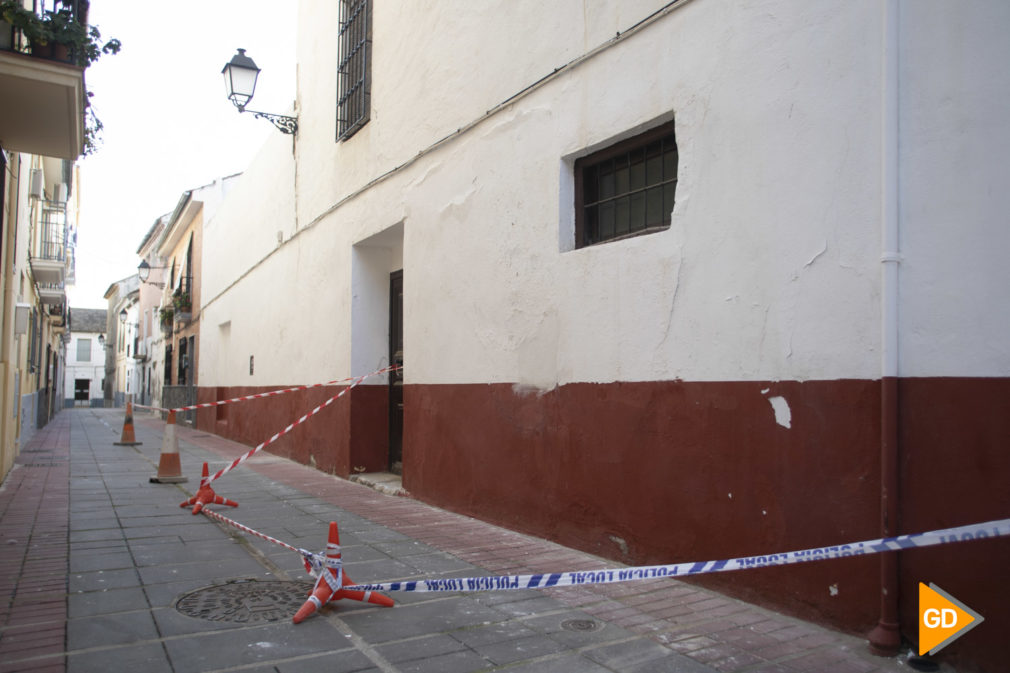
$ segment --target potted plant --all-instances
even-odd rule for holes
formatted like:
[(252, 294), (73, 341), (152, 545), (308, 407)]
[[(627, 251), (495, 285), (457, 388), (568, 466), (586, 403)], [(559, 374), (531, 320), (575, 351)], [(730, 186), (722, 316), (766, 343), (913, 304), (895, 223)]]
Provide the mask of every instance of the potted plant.
[[(19, 31), (31, 44), (33, 35), (40, 43), (43, 39), (43, 31), (40, 18), (32, 11), (24, 7), (21, 3), (14, 0), (1, 0), (0, 5), (0, 18), (6, 25), (0, 27), (10, 33), (10, 37), (13, 38), (13, 31)], [(13, 39), (12, 44), (7, 46), (14, 48)]]
[(173, 304), (177, 312), (182, 313), (189, 313), (191, 310), (191, 298), (188, 292), (184, 292), (180, 290), (176, 290), (173, 296)]
[(167, 331), (171, 329), (174, 318), (174, 306), (167, 306), (160, 308), (159, 315), (162, 328)]
[(88, 26), (83, 23), (67, 8), (46, 12), (41, 21), (45, 39), (54, 45), (54, 57), (72, 62), (81, 67), (88, 67), (104, 54), (117, 54), (121, 48), (121, 42), (117, 39), (110, 39), (103, 44), (100, 31), (96, 26)]
[(14, 45), (13, 40), (14, 27), (7, 17), (9, 10), (14, 8), (14, 3), (9, 0), (0, 1), (0, 50), (12, 50)]
[(121, 43), (117, 38), (102, 42), (101, 34), (97, 27), (87, 25), (77, 18), (70, 9), (47, 10), (41, 18), (15, 0), (1, 0), (0, 5), (0, 16), (23, 35), (28, 42), (33, 55), (54, 58), (73, 63), (82, 67), (88, 67), (104, 54), (116, 54), (121, 48)]

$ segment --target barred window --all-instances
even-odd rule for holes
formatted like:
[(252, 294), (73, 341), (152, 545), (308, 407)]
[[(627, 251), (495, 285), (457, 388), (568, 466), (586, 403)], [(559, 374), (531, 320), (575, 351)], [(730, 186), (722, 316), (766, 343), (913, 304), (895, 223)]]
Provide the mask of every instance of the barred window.
[(604, 149), (575, 161), (576, 248), (666, 229), (670, 226), (677, 180), (678, 153), (674, 131), (672, 122)]
[(341, 0), (340, 7), (339, 53), (338, 74), (337, 141), (348, 139), (370, 119), (371, 53), (371, 0)]

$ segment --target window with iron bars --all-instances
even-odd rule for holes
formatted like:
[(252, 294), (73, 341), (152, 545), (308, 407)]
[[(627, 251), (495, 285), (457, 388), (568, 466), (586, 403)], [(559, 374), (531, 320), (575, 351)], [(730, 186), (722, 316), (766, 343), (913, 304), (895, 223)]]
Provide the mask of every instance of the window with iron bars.
[(677, 180), (678, 156), (673, 121), (607, 148), (575, 161), (576, 248), (663, 230), (670, 226)]
[(370, 120), (371, 54), (371, 0), (341, 0), (340, 7), (337, 120), (337, 141), (346, 140)]

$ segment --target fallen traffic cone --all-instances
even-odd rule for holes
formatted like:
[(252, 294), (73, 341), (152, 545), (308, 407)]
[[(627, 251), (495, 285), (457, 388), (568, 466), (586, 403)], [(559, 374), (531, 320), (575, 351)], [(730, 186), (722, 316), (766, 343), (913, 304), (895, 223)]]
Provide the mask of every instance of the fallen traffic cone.
[(203, 465), (200, 486), (196, 495), (181, 503), (179, 507), (193, 506), (192, 514), (196, 515), (203, 509), (204, 505), (211, 504), (225, 505), (233, 507), (239, 507), (238, 503), (218, 495), (212, 489), (208, 481), (208, 463), (204, 462)]
[(136, 441), (134, 427), (132, 408), (132, 403), (127, 401), (126, 408), (126, 413), (120, 441), (114, 443), (114, 445), (125, 446), (135, 446), (143, 443)]
[(180, 459), (178, 449), (178, 441), (176, 431), (176, 414), (174, 410), (168, 412), (168, 417), (164, 432), (162, 446), (157, 475), (150, 478), (150, 483), (182, 483), (187, 481), (186, 477), (182, 475)]
[(386, 607), (393, 607), (395, 604), (393, 600), (384, 595), (370, 591), (346, 590), (341, 587), (354, 585), (341, 566), (341, 555), (337, 522), (330, 522), (329, 535), (326, 553), (327, 563), (318, 567), (319, 577), (313, 590), (308, 599), (293, 617), (293, 623), (298, 624), (321, 608), (328, 602), (344, 598), (366, 602)]

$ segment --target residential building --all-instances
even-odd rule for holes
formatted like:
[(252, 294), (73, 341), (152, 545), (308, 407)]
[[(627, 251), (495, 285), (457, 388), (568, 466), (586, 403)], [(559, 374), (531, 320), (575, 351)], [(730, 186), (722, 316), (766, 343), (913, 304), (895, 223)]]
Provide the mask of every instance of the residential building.
[(139, 277), (135, 274), (110, 285), (104, 296), (108, 303), (106, 327), (105, 382), (103, 398), (106, 406), (122, 407), (128, 402), (134, 402), (139, 386), (140, 370), (135, 356), (140, 339), (139, 288)]
[[(163, 345), (163, 370), (161, 406), (171, 409), (195, 403), (198, 378), (202, 263), (204, 224), (213, 214), (238, 176), (234, 175), (183, 193), (174, 211), (166, 217), (156, 241), (153, 245), (145, 241), (140, 247), (164, 263), (162, 276), (164, 280), (159, 313), (164, 332)], [(192, 423), (193, 413), (184, 412), (178, 422)]]
[(157, 219), (146, 234), (137, 251), (142, 265), (146, 263), (146, 271), (140, 271), (139, 299), (140, 331), (137, 354), (141, 369), (140, 382), (137, 399), (140, 404), (151, 406), (161, 406), (164, 373), (165, 342), (163, 334), (172, 324), (171, 318), (164, 326), (161, 319), (162, 300), (164, 295), (166, 270), (164, 260), (158, 256), (155, 247), (160, 236), (164, 231), (169, 215)]
[(84, 406), (104, 406), (105, 352), (106, 345), (105, 334), (107, 327), (107, 311), (102, 309), (70, 308), (70, 339), (67, 350), (64, 395), (65, 407)]
[(30, 54), (24, 36), (5, 22), (0, 23), (0, 229), (0, 456), (0, 480), (10, 471), (21, 445), (63, 407), (64, 372), (67, 319), (66, 285), (73, 282), (73, 257), (77, 203), (75, 161), (82, 151), (85, 135), (86, 98), (82, 68), (72, 64)]
[[(204, 231), (198, 396), (201, 401), (362, 375), (402, 361), (398, 377), (372, 377), (272, 446), (270, 450), (339, 475), (400, 468), (406, 490), (427, 502), (629, 563), (703, 561), (812, 548), (1005, 518), (1009, 510), (1010, 328), (1007, 204), (1010, 89), (1010, 4), (997, 2), (736, 0), (465, 3), (303, 2), (299, 3), (297, 134), (272, 136)], [(868, 637), (876, 652), (893, 651), (902, 637), (916, 640), (916, 583), (934, 582), (985, 616), (987, 622), (944, 650), (946, 661), (996, 670), (1010, 622), (1005, 572), (1010, 562), (1010, 542), (1004, 539), (705, 577), (706, 585)], [(336, 392), (319, 389), (199, 411), (198, 427), (256, 445)]]

